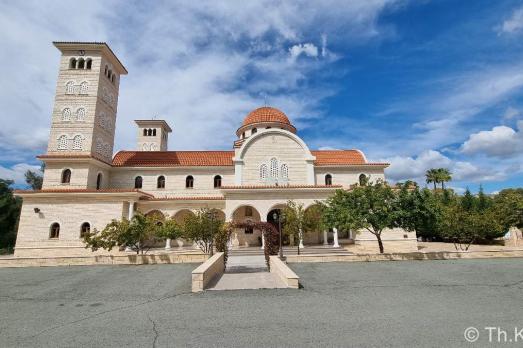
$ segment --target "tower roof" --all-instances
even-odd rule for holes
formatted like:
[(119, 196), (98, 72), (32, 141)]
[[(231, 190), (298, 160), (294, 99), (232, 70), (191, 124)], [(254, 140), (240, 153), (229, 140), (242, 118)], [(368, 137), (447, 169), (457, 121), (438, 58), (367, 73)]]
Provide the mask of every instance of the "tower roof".
[(79, 50), (77, 51), (92, 49), (97, 49), (102, 51), (108, 55), (118, 69), (120, 74), (124, 75), (128, 73), (125, 67), (111, 49), (107, 43), (103, 42), (91, 42), (57, 41), (53, 41), (53, 45), (61, 51), (68, 50)]
[(172, 130), (168, 124), (165, 120), (136, 120), (134, 121), (138, 126), (143, 127), (159, 127), (164, 128), (168, 133), (172, 132)]

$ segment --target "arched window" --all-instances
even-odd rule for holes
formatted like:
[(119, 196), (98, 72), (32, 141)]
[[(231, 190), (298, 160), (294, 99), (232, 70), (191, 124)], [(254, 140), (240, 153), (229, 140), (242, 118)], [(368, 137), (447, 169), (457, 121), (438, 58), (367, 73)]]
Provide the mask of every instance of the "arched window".
[(66, 94), (74, 94), (75, 90), (75, 83), (72, 81), (68, 81), (66, 84)]
[(330, 174), (326, 174), (325, 177), (325, 185), (327, 186), (331, 186), (332, 184), (332, 175)]
[(148, 129), (148, 134), (146, 135), (151, 136), (152, 136), (152, 129)]
[(50, 227), (50, 231), (49, 238), (55, 239), (59, 238), (60, 228), (60, 227), (59, 223), (54, 222)]
[(161, 189), (165, 188), (165, 177), (163, 176), (159, 176), (157, 180), (157, 188)]
[(71, 175), (71, 171), (70, 169), (66, 169), (62, 171), (61, 179), (61, 183), (64, 184), (68, 184), (70, 183)]
[(96, 184), (96, 188), (97, 190), (101, 189), (102, 183), (102, 177), (103, 179), (102, 173), (98, 173), (97, 178)]
[(256, 134), (257, 132), (257, 128), (253, 128), (251, 131), (251, 134)]
[(268, 173), (268, 168), (266, 164), (262, 164), (260, 167), (260, 179), (263, 180), (267, 179)]
[(242, 135), (242, 139), (245, 139), (245, 132), (243, 132)]
[(108, 73), (108, 75), (107, 75), (110, 80), (112, 75), (112, 70), (109, 70)]
[(361, 186), (363, 186), (367, 185), (368, 181), (368, 177), (364, 174), (360, 174), (359, 177), (359, 185)]
[(147, 136), (147, 129), (143, 129), (143, 136)]
[(272, 158), (270, 161), (270, 177), (273, 178), (278, 178), (278, 162), (276, 158)]
[(90, 232), (90, 224), (88, 222), (84, 222), (81, 226), (80, 231), (80, 237), (82, 238), (89, 234)]
[(92, 66), (92, 59), (87, 59), (86, 62), (86, 69), (91, 70)]
[(222, 185), (222, 177), (220, 175), (216, 175), (215, 177), (214, 175), (214, 188), (220, 188)]
[(115, 79), (115, 74), (113, 74), (111, 78), (111, 81), (114, 85)]
[(83, 143), (82, 137), (81, 135), (77, 135), (73, 137), (72, 149), (75, 150), (82, 150), (83, 146), (82, 147)]
[(83, 81), (80, 85), (79, 94), (87, 94), (88, 92), (88, 85), (87, 81)]
[(78, 108), (76, 112), (76, 117), (77, 121), (84, 121), (85, 119), (86, 113), (85, 108)]
[(136, 189), (140, 189), (142, 188), (143, 180), (141, 176), (137, 176), (135, 179), (134, 188)]
[(75, 58), (71, 58), (69, 62), (69, 69), (75, 69), (76, 67), (77, 60)]
[(287, 164), (282, 164), (281, 167), (280, 172), (282, 180), (283, 179), (288, 179), (288, 168)]
[(107, 76), (108, 72), (108, 66), (106, 65), (105, 64), (104, 75)]
[(68, 146), (68, 140), (66, 135), (61, 135), (58, 139), (58, 147), (57, 145), (58, 150), (67, 150)]
[(152, 134), (154, 136), (156, 136), (156, 129), (153, 129)]
[(78, 69), (84, 69), (85, 67), (85, 62), (83, 58), (80, 58), (78, 61)]
[(150, 145), (150, 150), (152, 151), (156, 151), (157, 149), (156, 144), (152, 143)]
[(193, 188), (194, 184), (194, 180), (193, 176), (190, 175), (186, 177), (186, 188)]
[(62, 112), (62, 121), (70, 121), (71, 119), (71, 109), (69, 108), (64, 108)]
[(150, 149), (149, 145), (146, 143), (144, 143), (142, 149), (144, 151), (149, 151)]

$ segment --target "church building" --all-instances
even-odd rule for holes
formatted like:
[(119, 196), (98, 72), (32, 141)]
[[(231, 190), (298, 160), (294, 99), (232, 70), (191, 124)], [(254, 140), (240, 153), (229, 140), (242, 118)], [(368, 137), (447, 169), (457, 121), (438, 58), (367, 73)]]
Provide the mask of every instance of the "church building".
[[(85, 249), (81, 236), (95, 229), (100, 231), (113, 219), (131, 218), (137, 211), (145, 214), (153, 212), (173, 217), (180, 222), (188, 215), (201, 208), (217, 208), (225, 221), (272, 221), (274, 214), (290, 199), (309, 207), (317, 201), (326, 199), (338, 189), (347, 189), (363, 180), (385, 179), (384, 170), (389, 164), (369, 162), (361, 150), (311, 150), (297, 134), (297, 130), (284, 112), (272, 107), (259, 107), (246, 115), (238, 115), (238, 128), (235, 135), (231, 134), (232, 149), (211, 151), (177, 151), (168, 149), (168, 136), (176, 131), (176, 124), (170, 126), (165, 120), (136, 119), (136, 149), (113, 152), (120, 81), (127, 73), (126, 68), (105, 42), (54, 42), (54, 46), (62, 52), (47, 151), (38, 158), (45, 163), (43, 187), (37, 191), (16, 191), (23, 200), (15, 251), (17, 257), (43, 257), (92, 255), (91, 249)], [(333, 230), (307, 234), (304, 244), (328, 244), (338, 248), (338, 238), (345, 238), (356, 243), (377, 242), (370, 234)], [(233, 247), (260, 246), (260, 231), (246, 229), (234, 231), (232, 239)], [(383, 240), (416, 241), (412, 233), (392, 231)], [(167, 248), (192, 247), (189, 241), (169, 241)], [(112, 254), (125, 252), (113, 249)]]

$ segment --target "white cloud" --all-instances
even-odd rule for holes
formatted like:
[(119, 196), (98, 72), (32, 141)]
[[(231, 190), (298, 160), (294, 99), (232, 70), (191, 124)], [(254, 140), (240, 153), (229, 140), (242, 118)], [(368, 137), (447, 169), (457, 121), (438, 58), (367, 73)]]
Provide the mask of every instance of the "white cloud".
[(514, 118), (520, 115), (520, 111), (517, 109), (511, 106), (508, 106), (503, 116), (504, 121), (505, 120), (509, 120)]
[(519, 31), (523, 28), (523, 7), (522, 7), (515, 10), (514, 11), (509, 19), (505, 20), (502, 24), (500, 28), (501, 31), (505, 33), (513, 33)]
[(319, 50), (318, 49), (314, 44), (310, 43), (306, 43), (304, 44), (296, 44), (289, 48), (289, 52), (292, 58), (296, 58), (303, 54), (309, 57), (318, 57)]
[(31, 165), (24, 163), (20, 163), (16, 164), (9, 168), (8, 167), (0, 166), (0, 178), (5, 179), (14, 180), (16, 185), (26, 185), (25, 180), (25, 172), (28, 170), (40, 172), (40, 166)]
[(461, 151), (466, 154), (483, 154), (494, 157), (509, 157), (515, 155), (520, 155), (523, 150), (523, 121), (518, 121), (518, 131), (506, 126), (497, 126), (488, 131), (482, 131), (470, 135), (468, 139), (461, 145)]
[(415, 157), (403, 156), (396, 156), (384, 159), (383, 161), (391, 163), (390, 167), (386, 169), (386, 179), (394, 181), (414, 180), (421, 184), (425, 183), (425, 172), (432, 168), (446, 168), (450, 170), (454, 181), (463, 182), (478, 182), (504, 180), (505, 176), (503, 173), (495, 171), (489, 168), (481, 168), (476, 165), (469, 162), (459, 161), (455, 161), (435, 150), (426, 150)]
[(437, 151), (431, 150), (424, 151), (416, 157), (394, 156), (383, 161), (391, 163), (390, 167), (386, 169), (386, 177), (395, 181), (407, 180), (408, 179), (421, 181), (425, 174), (426, 170), (433, 168), (448, 167), (453, 163), (450, 159)]
[[(377, 19), (384, 9), (401, 0), (357, 0), (349, 2), (334, 0), (311, 3), (306, 1), (280, 2), (269, 0), (249, 1), (241, 4), (208, 0), (191, 2), (182, 1), (156, 2), (151, 4), (95, 1), (79, 3), (71, 7), (67, 1), (34, 1), (4, 3), (0, 15), (0, 39), (3, 48), (0, 52), (0, 70), (3, 82), (0, 86), (0, 101), (3, 125), (0, 135), (0, 148), (7, 152), (30, 150), (26, 156), (44, 152), (53, 104), (59, 53), (50, 43), (54, 40), (107, 41), (129, 71), (129, 76), (122, 77), (117, 124), (116, 148), (135, 148), (134, 118), (163, 117), (175, 128), (170, 143), (170, 149), (229, 147), (234, 139), (234, 132), (248, 111), (263, 104), (262, 94), (267, 93), (269, 103), (282, 108), (294, 121), (318, 115), (317, 108), (321, 100), (332, 93), (326, 85), (319, 91), (312, 86), (305, 88), (299, 83), (330, 60), (290, 60), (288, 47), (297, 42), (306, 43), (295, 49), (301, 54), (317, 56), (326, 52), (326, 42), (348, 44), (370, 39), (379, 35), (385, 30), (377, 26)], [(323, 36), (322, 50), (309, 43)]]

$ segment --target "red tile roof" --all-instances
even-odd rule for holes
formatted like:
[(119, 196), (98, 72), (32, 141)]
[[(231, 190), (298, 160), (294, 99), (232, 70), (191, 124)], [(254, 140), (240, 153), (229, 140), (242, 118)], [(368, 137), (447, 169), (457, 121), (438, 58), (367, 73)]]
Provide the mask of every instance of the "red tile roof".
[[(119, 151), (113, 159), (112, 165), (116, 167), (162, 167), (185, 166), (233, 166), (234, 151)], [(315, 166), (344, 165), (389, 165), (386, 163), (368, 163), (365, 158), (362, 152), (358, 150), (316, 150), (311, 153), (316, 157)]]
[(66, 188), (51, 188), (53, 189), (30, 190), (15, 190), (14, 193), (30, 194), (45, 193), (132, 193), (136, 192), (150, 197), (154, 197), (153, 195), (142, 191), (138, 189), (123, 189), (113, 188), (96, 190), (96, 189), (67, 188)]
[(283, 112), (278, 109), (271, 107), (260, 107), (250, 112), (246, 117), (243, 122), (243, 126), (256, 123), (267, 122), (277, 122), (286, 124), (291, 125), (291, 124), (288, 118)]
[(227, 186), (222, 186), (221, 189), (226, 189), (224, 190), (231, 189), (285, 189), (308, 188), (323, 188), (325, 189), (340, 188), (343, 186), (341, 185), (308, 185), (304, 184), (306, 185), (277, 185), (279, 186), (273, 185), (249, 185)]
[(366, 160), (362, 152), (355, 150), (318, 150), (314, 151), (311, 151), (312, 155), (316, 157), (315, 165), (337, 165), (335, 164), (346, 165), (350, 164), (355, 165), (366, 164)]
[(144, 167), (158, 166), (161, 167), (184, 166), (233, 166), (232, 159), (234, 155), (234, 151), (120, 151), (114, 156), (112, 165), (118, 167), (127, 167), (131, 166)]

